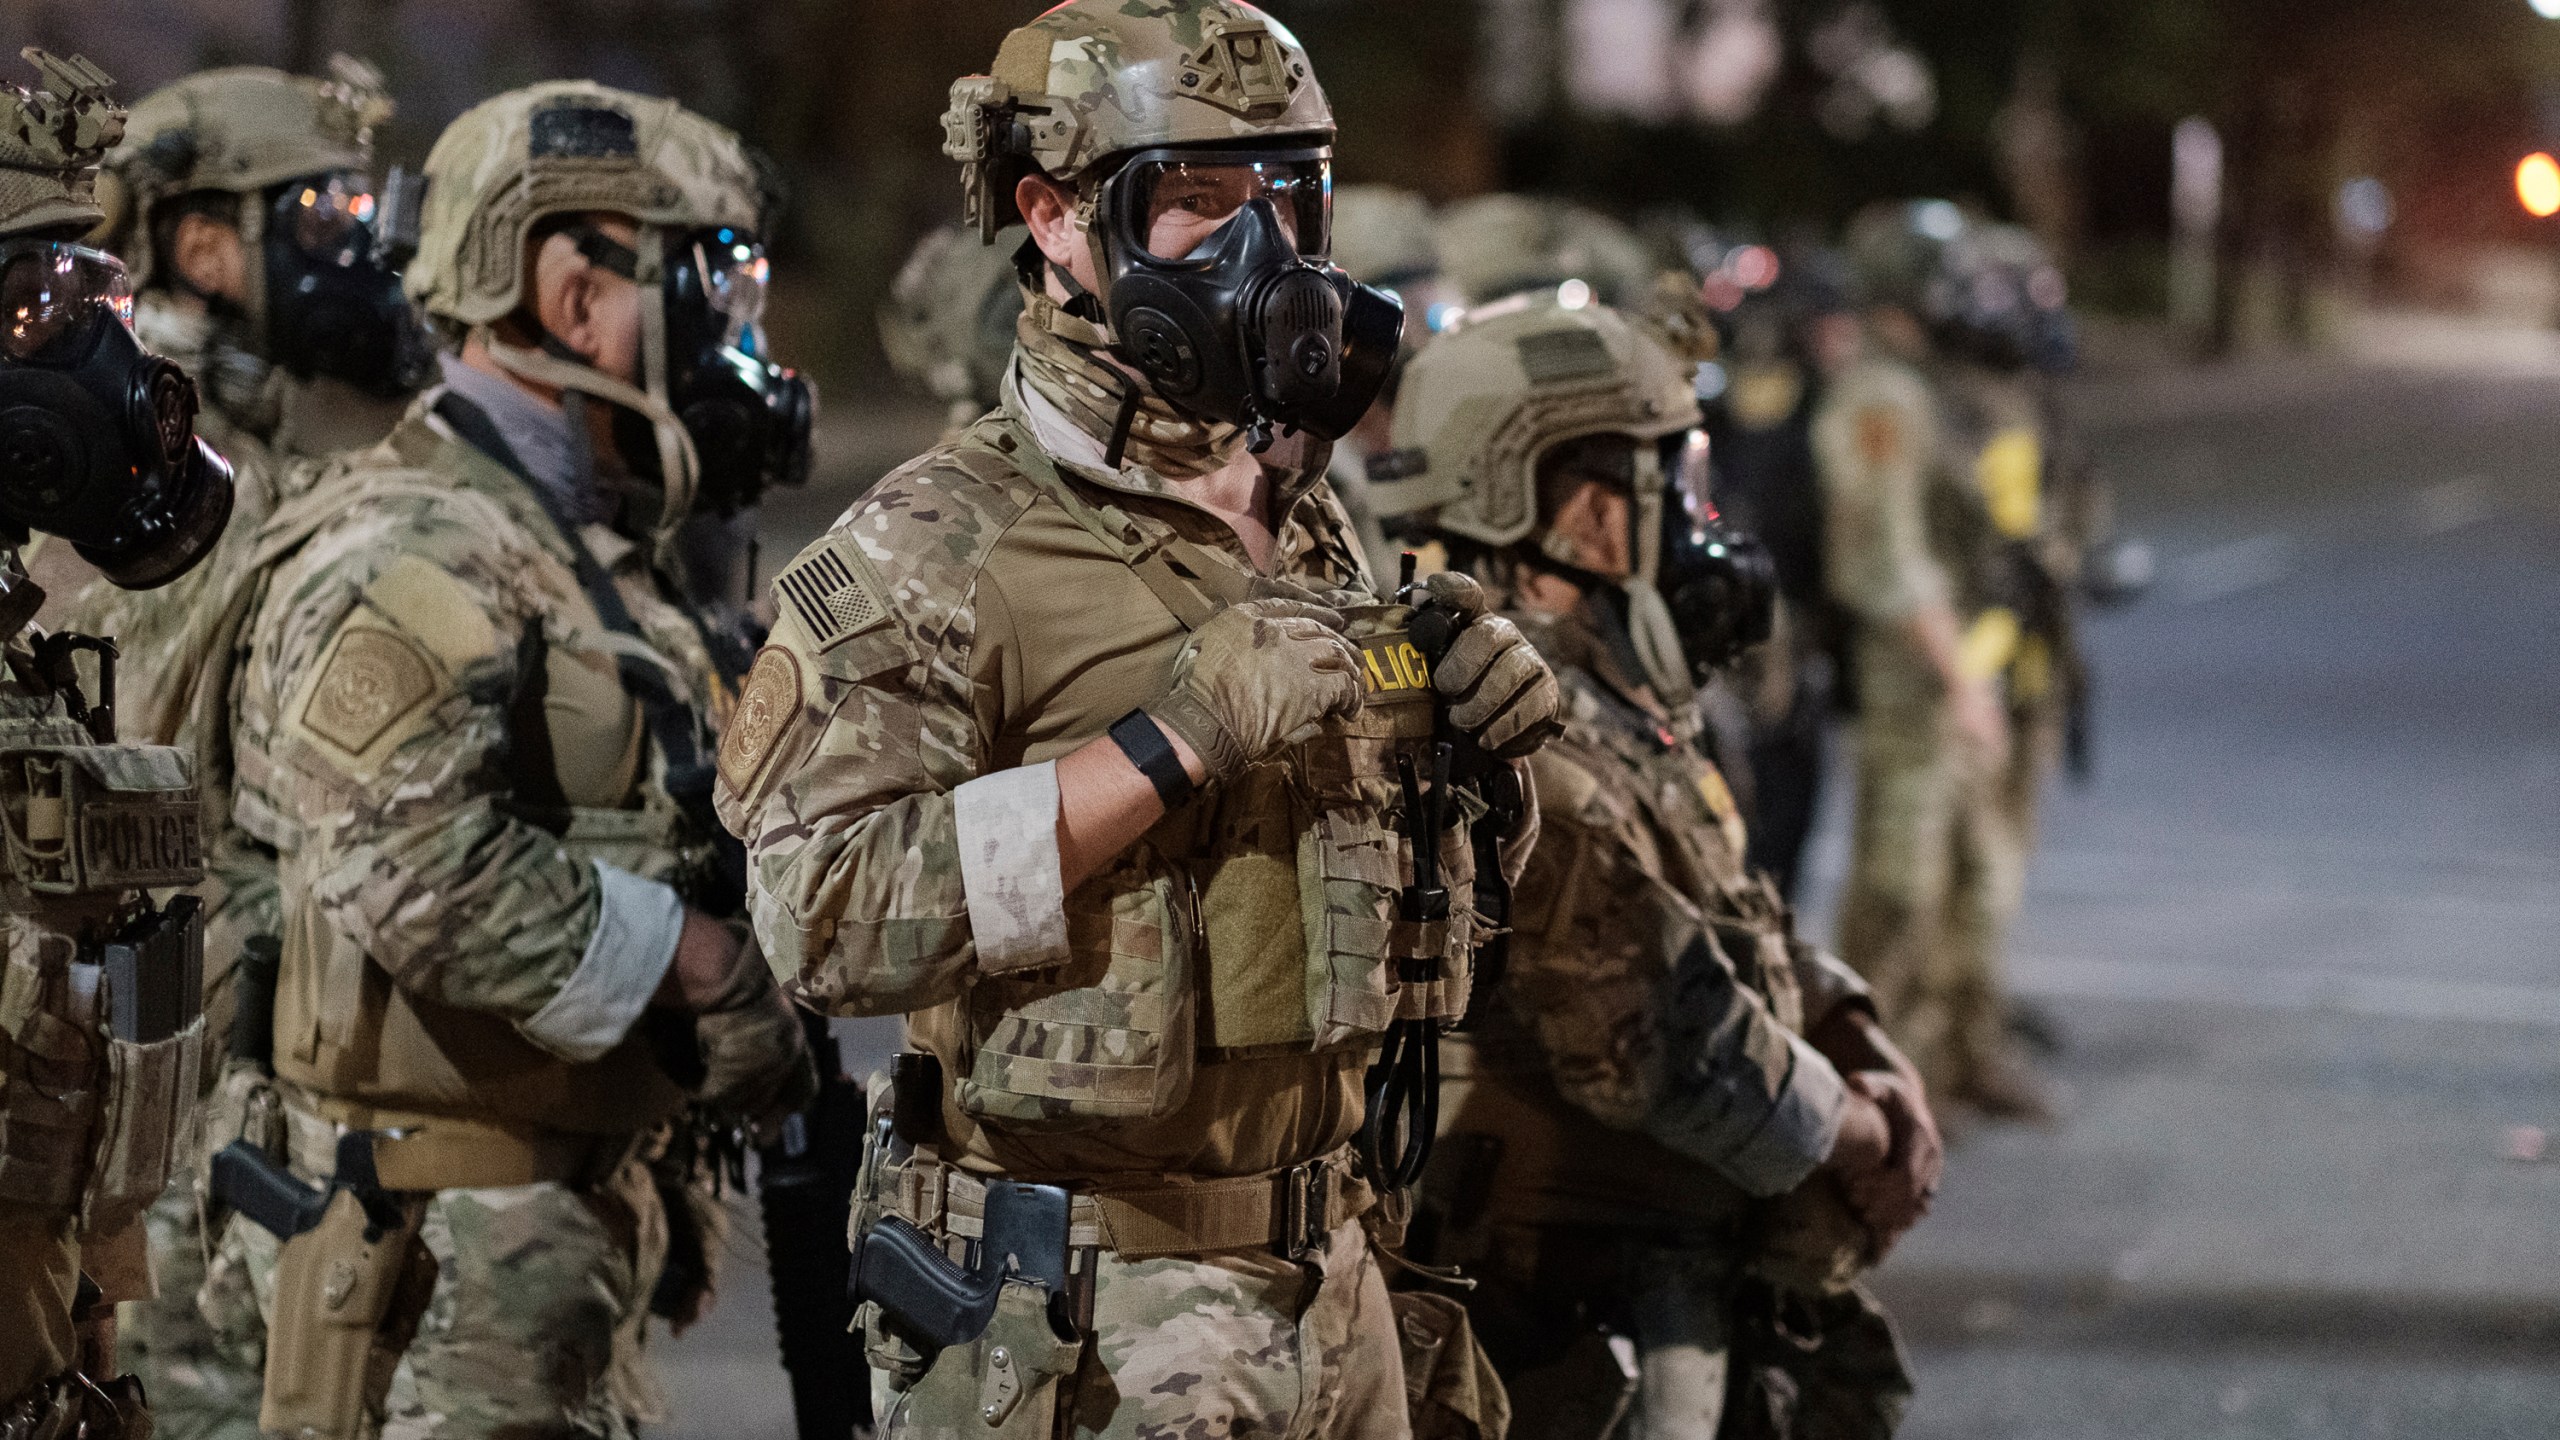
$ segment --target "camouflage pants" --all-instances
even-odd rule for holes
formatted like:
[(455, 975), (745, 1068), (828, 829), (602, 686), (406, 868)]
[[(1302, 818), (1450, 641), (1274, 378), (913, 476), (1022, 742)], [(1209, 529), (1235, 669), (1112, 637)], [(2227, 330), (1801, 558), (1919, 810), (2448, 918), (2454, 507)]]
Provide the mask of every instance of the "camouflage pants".
[(0, 1201), (0, 1405), (73, 1366), (77, 1344), (70, 1318), (79, 1268), (79, 1251), (69, 1215)]
[(2002, 960), (2008, 931), (2021, 905), (2036, 793), (2058, 747), (2058, 727), (2021, 715), (2008, 765), (1996, 768), (1954, 730), (1950, 713), (1936, 698), (1872, 690), (1864, 696), (1859, 726), (1860, 766), (1852, 861), (1837, 928), (1840, 954), (1871, 983), (1888, 1028), (1935, 1090), (1961, 1096), (1981, 1070), (2004, 1053), (2006, 1007)]
[[(664, 1393), (642, 1355), (649, 1301), (666, 1258), (667, 1220), (645, 1165), (634, 1159), (592, 1190), (552, 1183), (432, 1192), (405, 1201), (420, 1214), (414, 1243), (432, 1263), (434, 1283), (378, 1328), (387, 1334), (415, 1331), (381, 1395), (368, 1397), (366, 1431), (393, 1440), (466, 1440), (470, 1437), (626, 1437), (666, 1416)], [(238, 1302), (252, 1295), (269, 1325), (274, 1324), (276, 1244), (265, 1232), (235, 1216), (214, 1259), (204, 1304), (228, 1339), (237, 1339)], [(326, 1141), (308, 1116), (294, 1115), (296, 1170), (315, 1179), (308, 1159)]]
[[(1364, 1228), (1355, 1221), (1333, 1230), (1321, 1255), (1302, 1265), (1259, 1250), (1127, 1261), (1105, 1254), (1097, 1270), (1092, 1341), (1070, 1383), (1076, 1436), (1115, 1440), (1403, 1440), (1409, 1433), (1401, 1356), (1388, 1296)], [(908, 1393), (891, 1393), (885, 1377), (875, 1374), (882, 1440), (941, 1440), (978, 1428), (976, 1415), (918, 1415)], [(957, 1347), (939, 1363), (955, 1363)]]
[[(251, 1275), (244, 1254), (210, 1268), (195, 1186), (191, 1175), (174, 1184), (145, 1216), (158, 1296), (118, 1307), (119, 1361), (145, 1383), (160, 1440), (256, 1440), (264, 1358), (264, 1323), (254, 1296), (247, 1293)], [(212, 1268), (222, 1277), (216, 1293), (240, 1293), (222, 1311), (226, 1323), (217, 1328), (199, 1301)], [(272, 1294), (272, 1240), (264, 1247), (268, 1290)]]

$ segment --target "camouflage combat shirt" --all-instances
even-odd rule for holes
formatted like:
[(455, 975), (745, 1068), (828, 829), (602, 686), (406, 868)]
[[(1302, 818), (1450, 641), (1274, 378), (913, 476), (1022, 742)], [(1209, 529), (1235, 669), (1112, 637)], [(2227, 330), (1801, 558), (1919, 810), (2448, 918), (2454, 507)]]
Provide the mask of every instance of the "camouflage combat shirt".
[(275, 1042), (278, 1074), (346, 1107), (505, 1118), (591, 1134), (638, 1130), (660, 1118), (675, 1098), (631, 1031), (665, 969), (709, 846), (665, 790), (665, 763), (618, 668), (636, 659), (692, 704), (704, 745), (731, 701), (695, 623), (639, 547), (601, 524), (577, 531), (636, 622), (637, 636), (611, 632), (579, 584), (574, 550), (525, 477), (463, 438), (446, 418), (459, 396), (432, 390), (380, 446), (341, 458), (313, 484), (329, 515), (266, 580), (237, 687), (236, 821), (278, 851), (287, 904)]
[[(1161, 994), (1054, 993), (1037, 976), (1123, 971), (1132, 952), (1168, 955), (1158, 986), (1194, 965), (1179, 931), (1218, 930), (1218, 895), (1239, 874), (1292, 874), (1299, 838), (1230, 793), (1287, 771), (1286, 758), (1199, 794), (1069, 896), (1056, 894), (1054, 761), (1166, 692), (1187, 631), (1114, 549), (1152, 551), (1180, 542), (1197, 563), (1252, 568), (1230, 527), (1135, 461), (1105, 470), (1100, 445), (1009, 378), (1003, 405), (963, 436), (892, 472), (775, 580), (780, 620), (750, 675), (721, 758), (721, 817), (748, 842), (757, 928), (776, 970), (819, 1005), (843, 1014), (910, 1014), (910, 1041), (943, 1061), (946, 1158), (966, 1167), (1028, 1177), (1252, 1175), (1299, 1163), (1341, 1147), (1362, 1117), (1360, 1082), (1375, 1042), (1319, 1048), (1303, 1033), (1251, 1030), (1240, 1016), (1304, 1011), (1305, 955), (1293, 909), (1252, 954), (1211, 956), (1195, 1000), (1171, 1007)], [(1183, 1070), (1178, 1082), (1116, 1117), (1030, 1125), (990, 1117), (957, 1099), (1022, 1012), (1107, 1027), (1094, 1052), (1057, 1058), (1110, 1072)], [(1266, 455), (1276, 544), (1264, 579), (1327, 594), (1370, 587), (1351, 526), (1323, 479), (1324, 450)], [(1022, 453), (1038, 433), (1059, 474), (1056, 487), (1034, 479)], [(987, 869), (972, 836), (1015, 851), (1012, 874)], [(1068, 511), (1071, 501), (1112, 533), (1107, 547)], [(1059, 1013), (1063, 1006), (1111, 1006), (1111, 1018)]]
[[(1503, 1143), (1490, 1214), (1514, 1222), (1676, 1226), (1716, 1222), (1738, 1215), (1745, 1196), (1789, 1192), (1827, 1157), (1840, 1120), (1842, 1079), (1798, 1032), (1859, 987), (1836, 963), (1790, 941), (1788, 916), (1768, 880), (1746, 869), (1741, 821), (1726, 782), (1700, 751), (1639, 701), (1638, 662), (1614, 615), (1594, 598), (1573, 614), (1513, 613), (1553, 668), (1565, 694), (1565, 732), (1529, 760), (1541, 810), (1541, 835), (1515, 891), (1508, 972), (1468, 1030), (1444, 1043), (1444, 1131), (1490, 1133)], [(1594, 1144), (1589, 1119), (1618, 1131)]]

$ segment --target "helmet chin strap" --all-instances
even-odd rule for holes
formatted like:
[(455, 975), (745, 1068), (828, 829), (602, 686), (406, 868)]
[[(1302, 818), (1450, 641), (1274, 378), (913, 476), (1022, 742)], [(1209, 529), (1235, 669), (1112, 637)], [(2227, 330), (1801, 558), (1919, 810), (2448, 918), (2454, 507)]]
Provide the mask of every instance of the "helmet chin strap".
[(572, 426), (572, 442), (585, 457), (589, 444), (580, 401), (587, 397), (637, 413), (649, 423), (657, 451), (663, 499), (651, 539), (661, 557), (698, 496), (699, 461), (694, 442), (667, 400), (668, 372), (664, 291), (664, 232), (657, 226), (642, 226), (633, 278), (642, 294), (642, 386), (635, 386), (604, 373), (554, 335), (544, 334), (539, 348), (529, 349), (509, 344), (484, 325), (473, 332), (496, 364), (521, 380), (562, 390)]

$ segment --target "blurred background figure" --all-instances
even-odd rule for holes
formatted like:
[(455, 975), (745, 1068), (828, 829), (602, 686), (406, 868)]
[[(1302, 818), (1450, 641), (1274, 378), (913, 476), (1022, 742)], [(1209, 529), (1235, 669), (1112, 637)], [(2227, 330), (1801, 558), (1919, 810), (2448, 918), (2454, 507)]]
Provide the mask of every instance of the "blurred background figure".
[(1860, 771), (1851, 871), (1838, 929), (1843, 953), (1877, 988), (1882, 1010), (1939, 1095), (1997, 1118), (2052, 1119), (2053, 1106), (2010, 1039), (2001, 964), (2009, 927), (2021, 902), (2041, 783), (2056, 761), (2080, 681), (2072, 591), (2080, 568), (2064, 496), (2047, 494), (2047, 408), (2033, 378), (2036, 363), (2066, 364), (2059, 275), (2023, 233), (1981, 225), (1948, 201), (1883, 205), (1856, 220), (1847, 244), (1867, 310), (1869, 355), (1842, 375), (1814, 421), (1832, 596), (1855, 617)]
[(1374, 580), (1385, 591), (1395, 586), (1405, 539), (1388, 534), (1370, 500), (1370, 467), (1379, 462), (1391, 473), (1392, 419), (1404, 369), (1419, 350), (1462, 313), (1461, 294), (1442, 268), (1434, 218), (1429, 202), (1420, 195), (1388, 186), (1339, 186), (1334, 194), (1333, 260), (1356, 281), (1392, 293), (1403, 302), (1405, 319), (1396, 363), (1378, 397), (1357, 426), (1335, 443), (1327, 475), (1357, 533)]
[(927, 231), (902, 267), (879, 317), (880, 340), (890, 365), (907, 384), (947, 406), (943, 437), (949, 440), (997, 403), (1000, 383), (1011, 360), (1017, 322), (1023, 308), (1018, 270), (1019, 252), (1029, 233), (1022, 225), (1003, 227), (992, 242), (983, 242), (975, 230), (955, 223)]

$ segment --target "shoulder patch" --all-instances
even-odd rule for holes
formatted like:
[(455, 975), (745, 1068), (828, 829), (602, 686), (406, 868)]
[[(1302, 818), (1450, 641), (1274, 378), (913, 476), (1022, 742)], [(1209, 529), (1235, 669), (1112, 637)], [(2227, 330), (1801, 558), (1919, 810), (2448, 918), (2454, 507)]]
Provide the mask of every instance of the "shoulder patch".
[(432, 663), (421, 647), (404, 635), (387, 629), (364, 627), (346, 629), (339, 637), (305, 708), (302, 724), (314, 734), (351, 754), (361, 754), (394, 723), (432, 695), (436, 687)]
[(769, 645), (761, 650), (750, 670), (719, 749), (718, 770), (720, 778), (732, 791), (742, 793), (750, 790), (774, 752), (789, 723), (801, 705), (804, 692), (800, 663), (788, 649)]
[(774, 581), (777, 597), (810, 635), (812, 648), (819, 653), (889, 621), (890, 612), (870, 574), (870, 566), (850, 546), (829, 540), (781, 572)]

